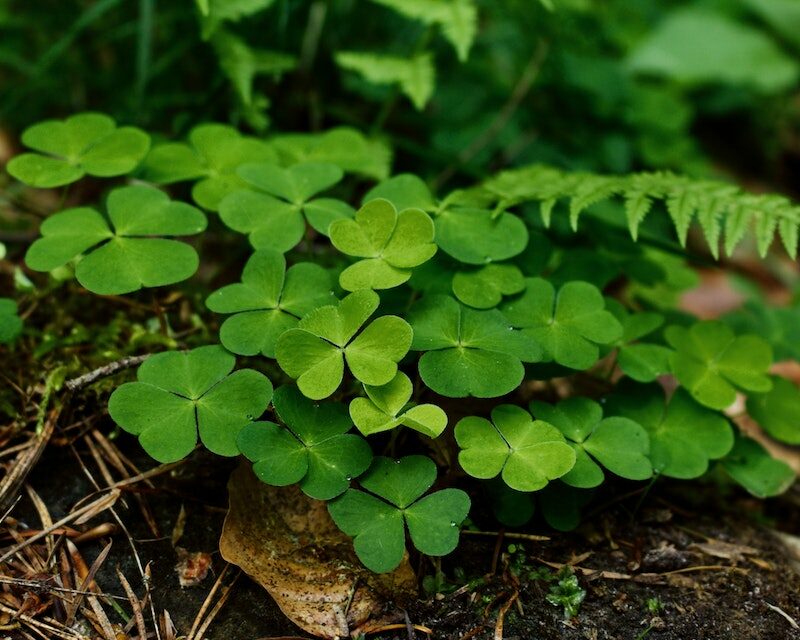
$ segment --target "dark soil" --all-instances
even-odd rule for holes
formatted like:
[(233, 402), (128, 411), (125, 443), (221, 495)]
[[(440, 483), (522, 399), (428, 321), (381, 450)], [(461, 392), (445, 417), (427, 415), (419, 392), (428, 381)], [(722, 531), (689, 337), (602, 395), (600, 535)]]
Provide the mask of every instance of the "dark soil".
[[(611, 505), (595, 513), (577, 533), (555, 534), (536, 524), (531, 531), (553, 536), (547, 543), (467, 534), (458, 552), (442, 561), (442, 569), (451, 582), (440, 590), (448, 593), (405, 604), (411, 624), (432, 629), (432, 634), (393, 631), (369, 637), (388, 638), (493, 639), (499, 611), (505, 608), (503, 636), (506, 640), (645, 640), (778, 640), (800, 638), (800, 631), (773, 606), (800, 622), (800, 575), (793, 566), (789, 552), (770, 531), (773, 526), (799, 534), (798, 492), (764, 506), (739, 494), (725, 495), (715, 486), (656, 484), (643, 500), (641, 494), (614, 501), (612, 487)], [(143, 494), (155, 515), (162, 536), (154, 540), (130, 494), (120, 513), (133, 535), (143, 563), (152, 563), (155, 610), (168, 610), (180, 633), (187, 632), (223, 564), (216, 547), (224, 516), (226, 478), (237, 462), (198, 454), (176, 470), (155, 480), (156, 487)], [(247, 640), (278, 636), (308, 637), (281, 614), (266, 592), (243, 575), (208, 631), (208, 640)], [(28, 479), (56, 519), (93, 490), (76, 456), (84, 451), (50, 446)], [(588, 592), (576, 618), (565, 620), (561, 609), (545, 601), (551, 583), (543, 579), (544, 561), (554, 564), (576, 561), (580, 585)], [(185, 531), (178, 544), (190, 551), (205, 551), (213, 554), (214, 570), (198, 587), (180, 589), (175, 571), (178, 556), (169, 539), (182, 504), (187, 512)], [(108, 593), (123, 595), (115, 572), (118, 565), (139, 594), (143, 589), (126, 537), (117, 535), (110, 555), (98, 574), (97, 583)], [(26, 497), (12, 513), (19, 521), (36, 529), (39, 519)], [(712, 553), (740, 551), (740, 558), (714, 557), (691, 545), (710, 541)], [(135, 450), (135, 445), (126, 435), (119, 444), (144, 467), (151, 466)], [(94, 542), (80, 547), (89, 563), (102, 545)], [(433, 564), (419, 561), (420, 574), (433, 574)], [(478, 585), (463, 586), (474, 577)], [(755, 549), (722, 546), (719, 542)], [(453, 580), (457, 567), (462, 578)], [(511, 554), (508, 545), (518, 546)]]

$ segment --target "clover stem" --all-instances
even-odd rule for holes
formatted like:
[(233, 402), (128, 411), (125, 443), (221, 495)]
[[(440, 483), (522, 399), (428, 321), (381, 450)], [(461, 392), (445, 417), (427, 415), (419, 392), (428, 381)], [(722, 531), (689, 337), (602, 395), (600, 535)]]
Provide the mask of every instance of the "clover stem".
[(156, 314), (159, 324), (161, 333), (166, 336), (170, 335), (169, 334), (169, 329), (167, 319), (163, 309), (158, 300), (156, 293), (154, 291), (153, 296), (153, 308)]

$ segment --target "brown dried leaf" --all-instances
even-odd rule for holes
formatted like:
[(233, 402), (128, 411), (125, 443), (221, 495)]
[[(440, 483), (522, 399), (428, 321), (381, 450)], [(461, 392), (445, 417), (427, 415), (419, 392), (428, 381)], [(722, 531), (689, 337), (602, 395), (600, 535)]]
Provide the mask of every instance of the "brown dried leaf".
[(220, 551), (225, 560), (240, 567), (267, 590), (287, 617), (306, 632), (322, 638), (347, 637), (370, 619), (387, 616), (393, 620), (389, 601), (416, 596), (416, 579), (406, 557), (398, 569), (388, 574), (376, 575), (364, 568), (355, 555), (351, 540), (338, 530), (328, 514), (325, 503), (308, 498), (296, 487), (277, 488), (263, 484), (254, 475), (249, 465), (242, 465), (232, 475), (228, 485), (230, 504), (220, 542)]
[(710, 539), (706, 542), (702, 543), (694, 543), (689, 546), (690, 549), (695, 549), (709, 556), (726, 559), (734, 561), (739, 561), (748, 555), (759, 555), (759, 550), (749, 546), (729, 543), (715, 539)]

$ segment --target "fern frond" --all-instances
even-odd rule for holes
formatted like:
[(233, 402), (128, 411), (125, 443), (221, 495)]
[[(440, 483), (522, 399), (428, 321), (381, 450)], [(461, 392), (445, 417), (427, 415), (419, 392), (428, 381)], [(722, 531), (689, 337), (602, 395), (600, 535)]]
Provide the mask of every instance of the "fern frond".
[(369, 82), (376, 84), (397, 84), (402, 92), (409, 98), (418, 110), (423, 109), (433, 93), (435, 82), (435, 71), (431, 55), (427, 53), (417, 55), (408, 59), (400, 57), (363, 52), (347, 51), (337, 52), (335, 57), (336, 63), (342, 68), (356, 72)]
[(418, 20), (426, 24), (436, 24), (440, 26), (444, 36), (453, 46), (461, 62), (466, 61), (477, 31), (477, 23), (478, 13), (474, 0), (373, 0), (373, 2), (390, 8), (412, 19)]
[(524, 202), (539, 202), (544, 225), (549, 225), (554, 206), (561, 200), (568, 200), (571, 227), (577, 228), (580, 216), (591, 205), (610, 198), (623, 199), (628, 227), (633, 238), (637, 238), (638, 229), (657, 201), (663, 204), (675, 228), (680, 242), (684, 245), (691, 223), (699, 223), (713, 255), (718, 258), (720, 241), (724, 229), (724, 251), (730, 256), (751, 226), (754, 231), (758, 248), (762, 256), (766, 254), (777, 233), (790, 256), (796, 258), (800, 225), (800, 207), (783, 196), (750, 194), (734, 185), (712, 180), (697, 180), (667, 172), (645, 172), (622, 176), (608, 176), (584, 172), (566, 172), (544, 165), (533, 165), (503, 172), (482, 183), (480, 190), (495, 198), (497, 213)]

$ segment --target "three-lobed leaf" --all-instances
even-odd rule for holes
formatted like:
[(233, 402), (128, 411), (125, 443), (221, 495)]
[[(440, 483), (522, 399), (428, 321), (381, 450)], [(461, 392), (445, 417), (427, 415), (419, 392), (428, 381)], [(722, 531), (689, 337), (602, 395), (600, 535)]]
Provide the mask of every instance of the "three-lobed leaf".
[(143, 448), (152, 457), (161, 462), (171, 462), (183, 458), (193, 450), (199, 437), (205, 447), (218, 455), (233, 456), (240, 452), (235, 440), (243, 427), (263, 413), (272, 398), (273, 388), (268, 378), (255, 370), (243, 369), (233, 372), (235, 358), (221, 347), (213, 345), (194, 349), (188, 352), (167, 352), (150, 356), (138, 369), (136, 382), (125, 383), (115, 390), (109, 400), (109, 414), (122, 429), (138, 437)]
[(541, 278), (529, 278), (524, 293), (504, 303), (500, 309), (512, 326), (522, 329), (522, 333), (532, 338), (543, 347), (545, 360), (552, 360), (561, 365), (575, 369), (584, 370), (592, 366), (599, 358), (599, 344), (609, 344), (622, 337), (622, 327), (618, 321), (605, 307), (605, 302), (599, 289), (586, 282), (574, 281), (564, 284), (557, 292), (551, 283)]
[(499, 474), (508, 486), (519, 491), (537, 491), (543, 488), (551, 481), (568, 473), (576, 465), (576, 453), (556, 427), (541, 420), (534, 420), (530, 414), (522, 408), (515, 405), (499, 405), (491, 411), (492, 422), (484, 418), (472, 416), (461, 419), (456, 425), (455, 436), (460, 449), (458, 462), (468, 474), (481, 479), (493, 478)]
[(252, 246), (257, 249), (270, 249), (286, 252), (298, 244), (306, 232), (305, 219), (320, 233), (327, 234), (328, 228), (334, 220), (352, 217), (353, 211), (350, 206), (339, 200), (328, 198), (313, 198), (316, 194), (333, 186), (343, 178), (343, 170), (336, 165), (327, 163), (305, 162), (282, 168), (273, 163), (247, 163), (240, 166), (236, 172), (247, 188), (234, 191), (225, 197), (219, 205), (220, 216), (226, 225), (236, 231), (248, 234)]
[(523, 362), (535, 362), (541, 358), (541, 350), (536, 342), (511, 327), (498, 310), (479, 311), (465, 307), (449, 296), (426, 296), (413, 307), (408, 317), (414, 331), (412, 349), (425, 352), (418, 361), (419, 373), (426, 385), (435, 392), (448, 397), (497, 397), (508, 393), (517, 387), (525, 376)]
[(411, 399), (413, 391), (411, 380), (403, 372), (399, 371), (388, 384), (378, 386), (364, 385), (367, 397), (358, 397), (352, 400), (349, 406), (350, 416), (361, 433), (367, 436), (392, 429), (401, 425), (408, 427), (432, 438), (438, 437), (447, 426), (447, 414), (439, 407), (432, 404), (417, 404), (403, 411)]
[(769, 392), (762, 394), (749, 394), (747, 401), (747, 410), (749, 414), (765, 431), (778, 440), (793, 445), (800, 445), (800, 391), (796, 385), (786, 378), (772, 377), (772, 388)]
[(629, 418), (616, 416), (603, 418), (603, 407), (589, 398), (573, 396), (554, 405), (542, 402), (531, 402), (531, 411), (536, 417), (553, 425), (560, 430), (576, 454), (575, 466), (560, 479), (570, 486), (578, 488), (593, 488), (600, 485), (605, 478), (601, 465), (621, 477), (633, 480), (645, 480), (652, 476), (653, 471), (649, 457), (650, 445), (648, 435), (644, 428)]
[(23, 321), (19, 316), (16, 302), (8, 298), (0, 298), (0, 344), (11, 343), (21, 334), (23, 326)]
[(330, 226), (329, 231), (332, 245), (344, 254), (363, 259), (347, 267), (340, 275), (339, 282), (343, 289), (350, 291), (362, 289), (384, 289), (396, 287), (406, 282), (411, 276), (411, 269), (429, 260), (438, 251), (434, 241), (434, 223), (422, 209), (409, 208), (398, 211), (392, 203), (385, 199), (376, 199), (368, 202), (356, 212), (354, 219), (342, 219), (334, 221)]
[(440, 556), (448, 554), (458, 545), (459, 526), (469, 513), (470, 501), (466, 493), (457, 489), (444, 489), (422, 497), (430, 489), (436, 478), (436, 466), (428, 457), (413, 455), (397, 460), (376, 456), (370, 468), (358, 481), (369, 493), (351, 488), (328, 505), (329, 513), (336, 524), (346, 534), (354, 537), (355, 552), (366, 567), (378, 573), (389, 572), (399, 565), (405, 552), (405, 530), (407, 526), (413, 545), (425, 555)]
[(778, 495), (786, 491), (795, 482), (796, 474), (786, 462), (773, 458), (770, 454), (761, 444), (750, 438), (743, 436), (738, 436), (731, 452), (722, 461), (722, 466), (731, 477), (753, 495), (760, 498), (765, 498)]
[(701, 476), (708, 470), (709, 461), (718, 459), (728, 454), (735, 440), (731, 425), (724, 416), (701, 405), (684, 389), (677, 389), (668, 403), (660, 386), (631, 384), (619, 389), (618, 393), (607, 398), (606, 411), (632, 419), (646, 430), (650, 439), (650, 458), (655, 471), (666, 476), (681, 479), (691, 479)]
[(327, 305), (316, 309), (300, 320), (296, 328), (287, 330), (279, 337), (276, 347), (276, 358), (282, 369), (297, 382), (299, 389), (309, 398), (322, 399), (331, 395), (343, 380), (345, 360), (355, 378), (368, 385), (378, 386), (390, 382), (397, 372), (397, 364), (408, 352), (412, 339), (412, 330), (406, 321), (396, 316), (382, 316), (365, 325), (378, 308), (380, 300), (374, 291), (362, 290), (350, 294), (336, 305)]
[(144, 186), (128, 186), (112, 190), (107, 201), (108, 221), (96, 210), (84, 207), (69, 209), (48, 217), (40, 227), (41, 237), (30, 246), (26, 255), (26, 262), (30, 268), (39, 271), (50, 271), (82, 255), (75, 269), (77, 280), (87, 289), (95, 293), (110, 295), (129, 293), (145, 287), (157, 287), (182, 281), (192, 276), (198, 268), (199, 259), (195, 250), (188, 244), (163, 237), (195, 235), (206, 228), (206, 218), (202, 212), (187, 204), (171, 200), (160, 190)]
[(7, 165), (7, 171), (16, 178), (34, 187), (49, 188), (71, 184), (86, 175), (100, 177), (111, 177), (123, 175), (133, 171), (146, 155), (150, 145), (150, 138), (146, 133), (135, 127), (118, 127), (113, 119), (105, 114), (87, 112), (74, 115), (64, 120), (48, 120), (29, 127), (23, 132), (22, 142), (37, 153), (24, 153), (13, 158)]
[(298, 483), (303, 492), (315, 499), (330, 500), (343, 493), (348, 487), (351, 479), (360, 475), (368, 468), (373, 455), (366, 441), (356, 435), (348, 433), (353, 426), (343, 405), (335, 402), (315, 403), (304, 396), (294, 387), (283, 386), (276, 389), (273, 399), (276, 414), (286, 427), (270, 422), (254, 422), (245, 426), (238, 435), (237, 444), (242, 454), (253, 462), (254, 473), (265, 483), (280, 486)]
[(766, 372), (772, 362), (772, 349), (768, 343), (756, 335), (736, 336), (728, 325), (720, 321), (704, 321), (695, 323), (689, 328), (670, 326), (665, 333), (665, 338), (675, 351), (671, 354), (670, 361), (673, 374), (698, 402), (713, 409), (724, 409), (734, 403), (738, 390), (764, 393), (770, 390), (772, 383)]
[(240, 283), (228, 285), (212, 293), (205, 302), (208, 308), (218, 313), (233, 314), (223, 322), (220, 331), (220, 338), (223, 345), (232, 352), (243, 355), (254, 355), (259, 353), (274, 359), (277, 340), (283, 332), (297, 326), (299, 319), (315, 309), (330, 303), (333, 298), (332, 279), (329, 273), (319, 265), (311, 263), (297, 263), (286, 270), (286, 260), (280, 252), (272, 250), (262, 250), (254, 253), (245, 264)]

